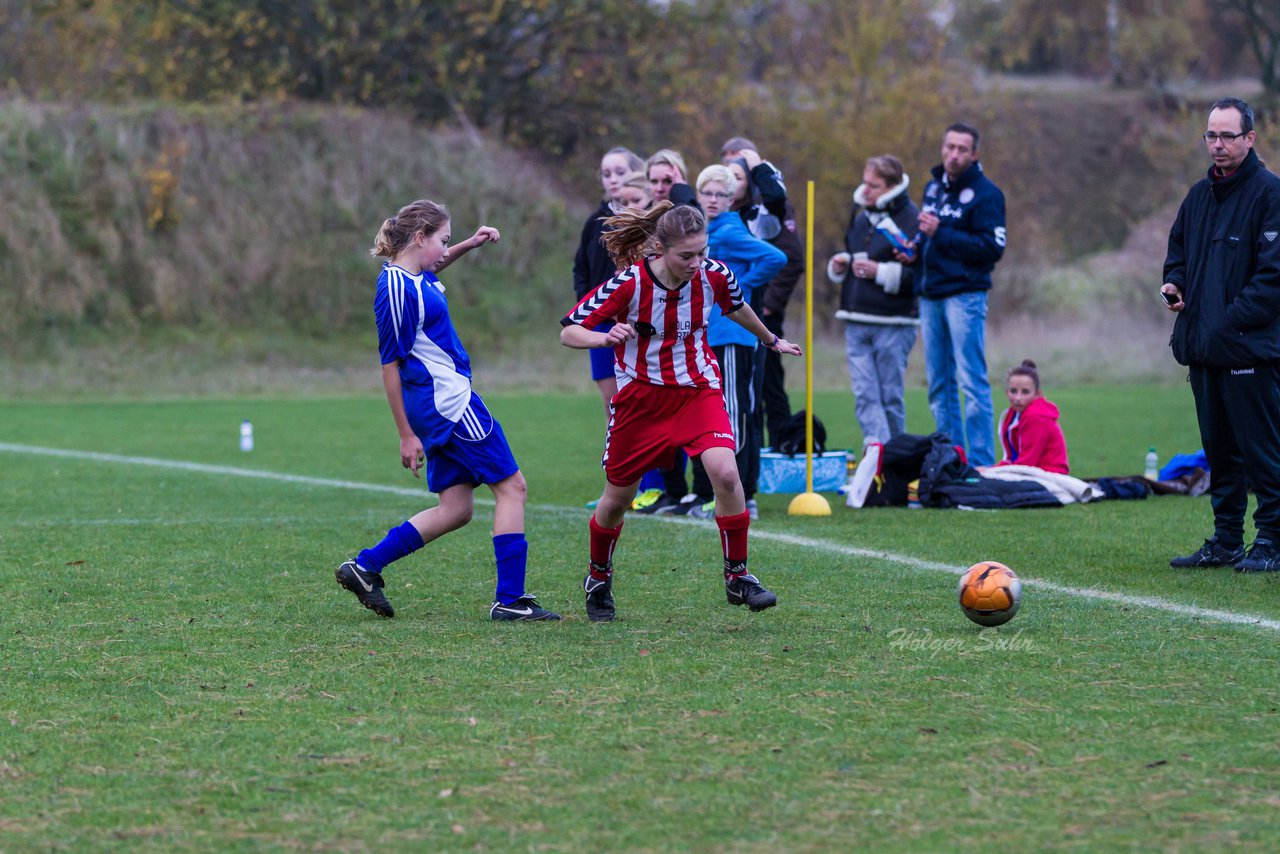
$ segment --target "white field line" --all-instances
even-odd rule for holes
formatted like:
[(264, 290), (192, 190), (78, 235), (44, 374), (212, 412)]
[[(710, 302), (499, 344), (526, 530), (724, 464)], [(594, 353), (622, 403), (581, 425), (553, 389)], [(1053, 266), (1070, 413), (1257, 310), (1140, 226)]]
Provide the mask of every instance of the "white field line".
[(273, 481), (345, 489), (380, 492), (401, 495), (421, 497), (428, 495), (425, 485), (418, 488), (399, 487), (296, 475), (242, 468), (145, 457), (126, 456), (95, 452), (4, 443), (0, 443), (0, 451), (74, 459), (78, 461), (91, 461), (146, 466), (187, 471), (199, 473), (264, 479)]
[[(279, 482), (418, 497), (425, 497), (425, 487), (411, 488), (288, 474), (228, 466), (5, 443), (0, 443), (0, 452), (60, 457), (109, 463), (147, 466), (208, 474), (255, 478)], [(1075, 587), (1038, 579), (1022, 577), (1024, 586), (1066, 595), (1161, 611), (1185, 617), (1261, 628), (1280, 633), (1280, 621), (1255, 615), (1183, 604), (1152, 596), (1138, 596), (1094, 588)], [(880, 550), (861, 548), (821, 539), (756, 529), (751, 532), (752, 539), (847, 556), (893, 562), (913, 569), (959, 575), (965, 568)], [(569, 508), (558, 505), (533, 505), (528, 509), (551, 515), (585, 515), (582, 508)], [(675, 517), (640, 517), (669, 523), (705, 525), (704, 521)], [(477, 495), (477, 503), (492, 504), (492, 500), (482, 500)]]
[[(1182, 604), (1157, 597), (1131, 595), (1096, 588), (1076, 587), (1038, 579), (1031, 579), (1020, 575), (1024, 586), (1075, 597), (1082, 597), (1129, 606), (1148, 608), (1188, 617), (1242, 625), (1250, 625), (1280, 632), (1280, 621), (1254, 615)], [(964, 573), (968, 567), (959, 567), (879, 550), (854, 547), (824, 540), (768, 531), (757, 532), (752, 530), (751, 539), (761, 539), (854, 557), (871, 558), (898, 563), (914, 569), (948, 573), (958, 576)]]
[[(139, 518), (127, 517), (75, 518), (59, 519), (55, 522), (47, 520), (8, 520), (2, 524), (15, 528), (66, 527), (165, 527), (190, 526), (245, 526), (298, 525), (318, 524), (316, 517), (312, 516), (256, 516), (250, 517), (220, 516)], [(376, 518), (372, 510), (363, 514), (339, 516), (331, 515), (325, 517), (326, 524), (334, 521), (369, 522), (382, 521)]]

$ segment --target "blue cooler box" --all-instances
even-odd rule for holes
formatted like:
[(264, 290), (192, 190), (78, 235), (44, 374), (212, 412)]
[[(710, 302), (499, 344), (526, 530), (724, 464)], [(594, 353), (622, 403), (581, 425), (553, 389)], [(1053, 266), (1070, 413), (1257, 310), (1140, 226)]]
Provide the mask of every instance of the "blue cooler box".
[[(766, 450), (761, 452), (758, 492), (769, 494), (799, 494), (806, 491), (806, 456), (801, 454), (791, 457), (784, 454)], [(847, 480), (848, 451), (840, 450), (824, 452), (813, 457), (813, 484), (815, 492), (837, 492)]]

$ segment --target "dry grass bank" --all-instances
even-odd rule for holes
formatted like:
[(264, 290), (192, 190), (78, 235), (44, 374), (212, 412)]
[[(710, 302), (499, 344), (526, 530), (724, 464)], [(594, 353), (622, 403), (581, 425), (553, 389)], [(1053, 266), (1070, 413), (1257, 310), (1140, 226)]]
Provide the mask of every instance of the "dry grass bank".
[[(541, 251), (550, 241), (563, 246), (576, 231), (551, 181), (519, 155), (454, 131), (429, 131), (402, 117), (365, 111), (303, 107), (204, 108), (59, 106), (20, 102), (0, 105), (0, 150), (7, 162), (0, 181), (0, 332), (38, 355), (76, 344), (84, 332), (128, 335), (164, 328), (203, 331), (226, 329), (283, 330), (321, 340), (367, 326), (375, 264), (366, 252), (380, 221), (412, 198), (430, 197), (450, 205), (456, 236), (467, 236), (482, 220), (503, 229), (506, 239), (450, 269), (455, 311), (461, 319), (496, 331), (520, 322), (529, 301), (541, 301), (564, 260)], [(494, 332), (489, 343), (500, 347), (502, 336)]]

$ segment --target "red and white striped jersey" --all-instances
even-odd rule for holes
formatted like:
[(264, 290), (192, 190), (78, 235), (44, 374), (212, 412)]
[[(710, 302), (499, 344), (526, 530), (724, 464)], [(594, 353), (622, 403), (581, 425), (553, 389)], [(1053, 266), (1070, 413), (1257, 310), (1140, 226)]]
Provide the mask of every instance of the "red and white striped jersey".
[(656, 282), (647, 261), (627, 268), (593, 290), (561, 321), (562, 325), (579, 324), (587, 328), (610, 322), (624, 322), (635, 326), (638, 336), (615, 347), (615, 373), (620, 389), (633, 379), (655, 385), (720, 388), (720, 370), (706, 336), (707, 323), (713, 305), (718, 304), (726, 316), (744, 305), (743, 295), (727, 265), (707, 258), (692, 280), (671, 291)]

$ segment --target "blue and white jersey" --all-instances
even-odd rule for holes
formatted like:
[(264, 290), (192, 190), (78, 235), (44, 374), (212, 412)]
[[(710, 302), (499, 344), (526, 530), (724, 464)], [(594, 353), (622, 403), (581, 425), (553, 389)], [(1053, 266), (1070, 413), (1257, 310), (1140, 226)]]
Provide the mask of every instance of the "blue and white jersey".
[(398, 362), (407, 417), (413, 430), (428, 448), (444, 443), (467, 412), (472, 396), (470, 359), (452, 325), (443, 285), (430, 271), (414, 275), (388, 262), (383, 265), (378, 281), (374, 310), (378, 333), (381, 364)]

